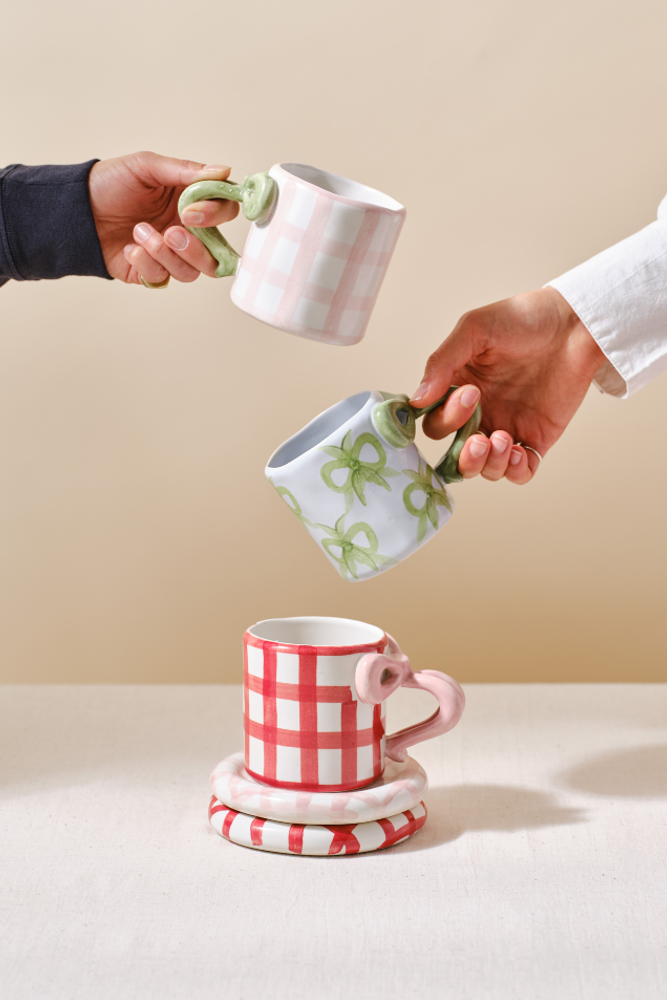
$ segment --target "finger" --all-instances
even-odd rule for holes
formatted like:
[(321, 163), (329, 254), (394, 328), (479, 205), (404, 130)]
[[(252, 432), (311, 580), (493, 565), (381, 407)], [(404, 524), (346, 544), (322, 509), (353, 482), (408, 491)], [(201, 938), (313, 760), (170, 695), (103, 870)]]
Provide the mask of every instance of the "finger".
[(513, 440), (510, 434), (504, 431), (496, 431), (491, 436), (489, 454), (481, 474), (486, 479), (490, 481), (498, 481), (505, 476), (512, 451)]
[(136, 241), (152, 258), (160, 264), (177, 280), (184, 282), (191, 282), (199, 276), (199, 271), (182, 259), (169, 247), (165, 244), (163, 236), (154, 229), (150, 224), (143, 222), (136, 225), (133, 232)]
[(191, 235), (183, 227), (175, 226), (166, 230), (164, 234), (165, 243), (173, 250), (186, 262), (198, 271), (215, 278), (217, 262), (196, 236)]
[(222, 165), (206, 165), (196, 161), (167, 157), (151, 152), (145, 151), (135, 154), (131, 159), (134, 172), (145, 182), (152, 182), (154, 186), (185, 187), (193, 183), (197, 180), (214, 179), (224, 180), (228, 178), (232, 168)]
[(194, 203), (186, 208), (181, 216), (181, 221), (186, 225), (193, 227), (214, 227), (233, 220), (239, 214), (239, 203), (231, 200), (212, 200)]
[(125, 283), (130, 284), (141, 284), (139, 273), (132, 263), (132, 251), (140, 249), (133, 244), (129, 244), (122, 250), (129, 267), (126, 277), (124, 279)]
[[(531, 470), (526, 451), (522, 447), (515, 445), (511, 450), (505, 478), (514, 484), (521, 485), (528, 483), (533, 477), (535, 470)], [(536, 466), (540, 461), (534, 456)]]
[(129, 245), (124, 248), (124, 256), (130, 266), (134, 270), (135, 274), (128, 277), (128, 283), (140, 283), (140, 276), (150, 283), (161, 283), (169, 276), (169, 272), (158, 262), (153, 259), (143, 248), (135, 245)]
[(474, 348), (471, 327), (464, 316), (453, 331), (428, 359), (421, 384), (409, 401), (415, 406), (422, 407), (429, 405), (442, 396), (451, 385), (454, 374), (466, 365), (473, 355)]
[(445, 404), (425, 416), (423, 424), (423, 428), (426, 435), (434, 439), (440, 439), (459, 429), (472, 415), (480, 399), (481, 394), (479, 388), (473, 385), (467, 385), (459, 388), (448, 398)]
[(489, 439), (482, 434), (477, 434), (471, 436), (465, 444), (460, 456), (458, 464), (459, 471), (465, 479), (471, 478), (481, 473), (484, 468), (487, 457), (489, 453), (490, 445)]

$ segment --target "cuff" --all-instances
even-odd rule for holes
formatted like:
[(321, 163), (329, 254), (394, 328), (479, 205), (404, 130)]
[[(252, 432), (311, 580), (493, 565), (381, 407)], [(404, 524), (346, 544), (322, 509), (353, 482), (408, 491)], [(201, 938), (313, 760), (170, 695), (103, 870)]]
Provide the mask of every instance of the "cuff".
[(587, 328), (605, 354), (607, 361), (596, 375), (595, 382), (605, 392), (620, 398), (627, 398), (667, 368), (667, 220), (662, 210), (657, 221), (625, 240), (606, 250), (548, 284), (561, 293)]
[(0, 285), (9, 279), (20, 280), (54, 279), (69, 275), (86, 275), (112, 279), (106, 269), (90, 203), (88, 184), (88, 175), (96, 159), (82, 164), (59, 166), (27, 166), (15, 164), (0, 170)]

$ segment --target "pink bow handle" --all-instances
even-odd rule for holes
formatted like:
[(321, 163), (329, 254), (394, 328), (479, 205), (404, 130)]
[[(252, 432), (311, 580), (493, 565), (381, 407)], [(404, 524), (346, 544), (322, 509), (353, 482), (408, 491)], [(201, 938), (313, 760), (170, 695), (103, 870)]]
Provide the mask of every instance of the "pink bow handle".
[(400, 649), (391, 636), (387, 636), (389, 641), (386, 648), (391, 655), (369, 653), (360, 659), (355, 674), (355, 684), (359, 700), (366, 704), (378, 704), (384, 701), (400, 686), (423, 689), (434, 695), (439, 703), (439, 707), (434, 714), (422, 722), (403, 729), (386, 739), (385, 755), (396, 762), (405, 761), (409, 747), (449, 731), (458, 723), (464, 710), (465, 698), (463, 690), (454, 679), (439, 671), (429, 670), (412, 672), (408, 658)]
[(447, 732), (456, 726), (462, 715), (465, 705), (465, 698), (463, 690), (455, 680), (442, 672), (433, 670), (414, 671), (402, 686), (423, 689), (434, 695), (439, 703), (439, 707), (434, 714), (422, 722), (399, 731), (387, 738), (385, 752), (386, 756), (397, 762), (405, 761), (409, 747)]

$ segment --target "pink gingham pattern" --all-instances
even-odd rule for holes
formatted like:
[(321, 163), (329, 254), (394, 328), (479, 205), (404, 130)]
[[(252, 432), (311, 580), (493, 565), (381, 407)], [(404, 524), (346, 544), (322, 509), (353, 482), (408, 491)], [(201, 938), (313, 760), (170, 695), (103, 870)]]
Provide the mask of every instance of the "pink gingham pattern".
[(405, 218), (405, 211), (370, 205), (334, 194), (299, 178), (279, 165), (269, 171), (279, 188), (277, 204), (268, 222), (252, 225), (231, 294), (233, 302), (241, 309), (267, 324), (303, 337), (340, 345), (356, 344), (363, 336)]
[(308, 791), (343, 791), (362, 787), (381, 777), (385, 752), (385, 702), (378, 705), (363, 704), (357, 699), (354, 677), (359, 658), (368, 652), (383, 652), (388, 640), (350, 647), (289, 645), (261, 639), (246, 631), (244, 638), (244, 721), (246, 770), (256, 780), (271, 785)]
[(362, 853), (391, 847), (406, 840), (417, 832), (426, 823), (427, 813), (424, 803), (420, 802), (414, 808), (384, 819), (357, 824), (323, 826), (317, 825), (284, 823), (252, 816), (230, 809), (213, 796), (210, 801), (208, 813), (210, 824), (216, 832), (226, 839), (239, 845), (271, 852), (300, 855), (335, 856)]

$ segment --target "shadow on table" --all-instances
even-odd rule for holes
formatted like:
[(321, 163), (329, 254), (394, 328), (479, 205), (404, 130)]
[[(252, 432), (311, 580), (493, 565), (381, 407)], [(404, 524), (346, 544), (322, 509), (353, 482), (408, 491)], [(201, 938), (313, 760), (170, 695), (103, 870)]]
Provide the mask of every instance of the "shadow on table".
[(508, 832), (576, 823), (584, 819), (584, 810), (561, 806), (552, 795), (543, 791), (514, 786), (468, 784), (446, 787), (430, 787), (425, 800), (428, 810), (428, 821), (418, 836), (398, 848), (403, 851), (416, 851), (426, 849), (455, 840), (467, 832), (478, 831), (495, 831)]
[(556, 779), (557, 784), (572, 790), (588, 792), (598, 795), (614, 797), (667, 798), (667, 744), (653, 744), (613, 750), (584, 761), (561, 773)]

